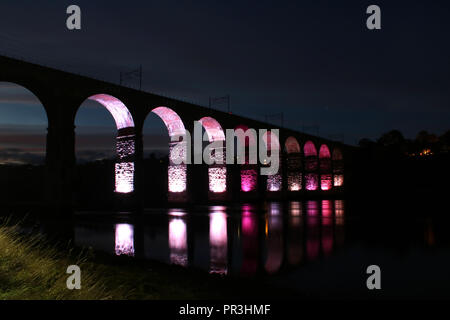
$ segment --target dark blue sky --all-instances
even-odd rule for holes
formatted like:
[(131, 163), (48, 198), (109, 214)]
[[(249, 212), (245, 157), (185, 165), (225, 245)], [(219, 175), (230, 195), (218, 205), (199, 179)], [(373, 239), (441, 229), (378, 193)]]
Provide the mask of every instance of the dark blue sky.
[[(0, 51), (25, 57), (34, 61), (116, 82), (120, 71), (142, 65), (144, 72), (143, 89), (207, 105), (209, 96), (231, 94), (232, 112), (263, 120), (265, 114), (283, 111), (286, 126), (301, 129), (303, 125), (320, 124), (320, 135), (344, 134), (346, 143), (353, 144), (362, 137), (374, 138), (391, 129), (399, 129), (408, 137), (414, 137), (418, 131), (423, 129), (440, 134), (450, 128), (450, 45), (448, 39), (450, 28), (450, 4), (446, 1), (252, 1), (75, 1), (41, 1), (5, 0), (0, 3)], [(76, 4), (82, 8), (82, 31), (68, 31), (65, 26), (66, 6)], [(371, 4), (380, 5), (382, 12), (382, 30), (370, 31), (366, 28), (366, 7)], [(5, 99), (0, 98), (2, 123), (15, 123), (27, 118)], [(88, 109), (80, 124), (113, 127), (111, 118)], [(156, 119), (148, 127), (159, 125)]]

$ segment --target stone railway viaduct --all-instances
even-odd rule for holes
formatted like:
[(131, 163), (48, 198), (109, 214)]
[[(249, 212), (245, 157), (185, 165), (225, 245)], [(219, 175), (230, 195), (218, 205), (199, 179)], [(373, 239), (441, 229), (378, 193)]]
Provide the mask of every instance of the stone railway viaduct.
[[(194, 121), (200, 121), (211, 142), (223, 139), (223, 133), (226, 129), (245, 128), (279, 130), (279, 140), (276, 145), (279, 149), (281, 164), (279, 172), (272, 176), (260, 176), (259, 165), (245, 164), (207, 166), (187, 165), (172, 165), (169, 161), (168, 176), (168, 202), (176, 202), (195, 203), (205, 196), (211, 201), (242, 201), (269, 198), (275, 199), (298, 198), (321, 195), (325, 196), (343, 192), (346, 181), (344, 177), (344, 162), (351, 147), (338, 142), (224, 112), (94, 79), (7, 57), (0, 56), (0, 82), (14, 83), (31, 91), (40, 101), (46, 112), (48, 123), (46, 149), (46, 177), (45, 186), (46, 202), (53, 206), (72, 206), (73, 198), (73, 178), (76, 164), (75, 147), (75, 116), (82, 103), (88, 99), (96, 101), (104, 106), (113, 115), (117, 128), (117, 157), (114, 172), (110, 175), (115, 177), (115, 193), (119, 203), (140, 203), (146, 192), (142, 191), (143, 149), (143, 128), (147, 115), (152, 112), (157, 114), (166, 125), (170, 136), (182, 133), (186, 130), (192, 133)], [(207, 188), (200, 196), (193, 191), (202, 185)], [(252, 142), (250, 138), (244, 142), (248, 147)], [(209, 179), (204, 183), (199, 183), (199, 179)]]

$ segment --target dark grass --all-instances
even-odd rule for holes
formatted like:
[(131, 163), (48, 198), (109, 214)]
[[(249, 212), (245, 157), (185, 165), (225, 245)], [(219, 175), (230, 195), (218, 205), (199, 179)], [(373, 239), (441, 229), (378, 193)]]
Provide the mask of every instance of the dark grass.
[[(65, 246), (51, 245), (43, 235), (22, 233), (17, 224), (1, 223), (0, 228), (0, 299), (35, 300), (70, 300), (74, 299), (89, 300), (122, 300), (126, 299), (137, 300), (156, 300), (237, 299), (248, 298), (252, 299), (294, 297), (293, 292), (269, 287), (260, 279), (235, 278), (208, 274), (203, 271), (188, 269), (177, 266), (124, 257), (114, 257), (106, 254)], [(81, 290), (68, 290), (65, 282), (69, 276), (66, 272), (68, 266), (76, 264), (81, 267)]]

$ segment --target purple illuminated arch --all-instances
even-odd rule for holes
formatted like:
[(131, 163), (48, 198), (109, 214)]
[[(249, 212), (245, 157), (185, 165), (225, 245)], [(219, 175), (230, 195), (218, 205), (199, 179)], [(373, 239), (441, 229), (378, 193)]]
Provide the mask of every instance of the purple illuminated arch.
[(152, 112), (159, 116), (164, 123), (168, 131), (168, 133), (171, 138), (169, 156), (168, 179), (169, 200), (183, 200), (174, 195), (179, 195), (186, 191), (187, 181), (187, 169), (185, 161), (178, 161), (181, 160), (185, 160), (187, 149), (186, 143), (182, 144), (180, 149), (179, 141), (179, 137), (185, 136), (186, 132), (185, 127), (183, 122), (177, 113), (168, 107), (161, 106), (152, 110)]
[[(222, 193), (226, 193), (226, 188), (227, 172), (225, 164), (220, 165), (213, 165), (208, 168), (209, 187), (209, 191), (216, 194)], [(207, 133), (208, 137), (210, 143), (220, 141), (225, 141), (225, 135), (223, 130), (221, 126), (218, 121), (213, 118), (209, 117), (202, 117), (199, 121), (202, 125)], [(225, 154), (225, 146), (223, 146), (222, 155), (224, 158)]]
[(134, 122), (130, 112), (123, 102), (116, 98), (112, 96), (105, 94), (98, 94), (90, 97), (87, 99), (90, 100), (95, 101), (101, 104), (108, 110), (115, 120), (116, 126), (118, 130), (130, 127), (134, 127)]
[[(241, 169), (240, 173), (241, 185), (241, 192), (251, 192), (257, 190), (257, 170), (255, 165), (249, 165), (249, 157), (250, 147), (257, 147), (257, 138), (253, 133), (248, 136), (243, 137), (239, 135), (237, 137), (239, 145), (244, 147), (245, 151), (245, 164)], [(245, 134), (249, 128), (246, 125), (242, 124), (235, 127), (235, 130), (241, 129)]]
[(292, 137), (287, 138), (287, 139), (285, 143), (286, 152), (289, 154), (290, 153), (300, 153), (301, 151), (301, 149), (299, 144), (296, 138), (291, 136)]
[(304, 146), (305, 168), (306, 173), (305, 174), (305, 184), (306, 190), (312, 191), (318, 189), (318, 184), (317, 163), (318, 165), (317, 152), (316, 147), (312, 141), (307, 141)]
[(133, 159), (135, 152), (135, 147), (134, 122), (131, 114), (123, 102), (113, 96), (106, 94), (97, 94), (89, 97), (87, 100), (95, 101), (99, 103), (107, 109), (113, 117), (118, 131), (128, 128), (134, 129), (131, 131), (127, 131), (127, 134), (119, 134), (116, 143), (116, 152), (119, 160), (115, 164), (115, 192), (120, 193), (130, 193), (134, 191), (134, 172), (135, 168)]
[(169, 108), (167, 107), (161, 106), (152, 110), (152, 112), (159, 116), (162, 119), (168, 130), (169, 136), (171, 137), (179, 135), (184, 135), (186, 132), (183, 122), (176, 112)]

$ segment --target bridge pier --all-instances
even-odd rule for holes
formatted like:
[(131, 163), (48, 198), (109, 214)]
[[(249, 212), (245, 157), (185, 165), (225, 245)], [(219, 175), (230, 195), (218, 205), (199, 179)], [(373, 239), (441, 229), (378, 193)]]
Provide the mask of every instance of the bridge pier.
[[(67, 209), (72, 208), (72, 196), (74, 179), (75, 159), (75, 128), (72, 121), (69, 117), (65, 117), (61, 112), (57, 112), (49, 114), (49, 123), (47, 131), (46, 173), (45, 190), (45, 202), (47, 206), (61, 211)], [(62, 110), (62, 108), (53, 108), (50, 110)]]

